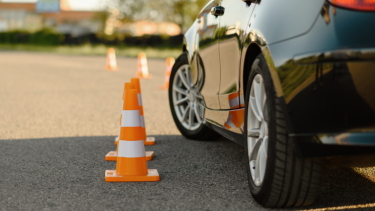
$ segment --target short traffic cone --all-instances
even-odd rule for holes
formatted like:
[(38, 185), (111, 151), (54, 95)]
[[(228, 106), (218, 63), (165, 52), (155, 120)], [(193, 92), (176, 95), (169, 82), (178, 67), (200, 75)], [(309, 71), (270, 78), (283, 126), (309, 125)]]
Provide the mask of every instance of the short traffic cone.
[(175, 62), (175, 59), (172, 57), (168, 57), (166, 60), (166, 68), (165, 77), (165, 81), (163, 86), (160, 86), (160, 89), (165, 90), (167, 90), (169, 87), (169, 82), (172, 68)]
[(152, 75), (148, 73), (148, 68), (146, 54), (144, 52), (140, 52), (138, 56), (138, 61), (136, 77), (139, 78), (141, 78), (148, 79), (152, 77)]
[(132, 78), (131, 81), (135, 86), (136, 91), (137, 90), (139, 104), (140, 116), (141, 114), (142, 131), (144, 135), (145, 140), (144, 144), (147, 145), (154, 145), (155, 143), (155, 137), (147, 137), (146, 132), (144, 117), (143, 107), (142, 100), (141, 91), (140, 82), (139, 78)]
[[(117, 160), (118, 150), (118, 142), (117, 145), (117, 151), (111, 151), (105, 156), (105, 160), (108, 161), (115, 161)], [(123, 98), (126, 105), (127, 102), (125, 100), (125, 94), (126, 90), (132, 89), (136, 88), (135, 87), (133, 83), (125, 83)], [(123, 115), (124, 111), (123, 109), (124, 107), (124, 103), (122, 103), (122, 110), (120, 118), (119, 136), (120, 138), (121, 130), (123, 127), (122, 125), (124, 114)], [(148, 161), (152, 160), (154, 153), (153, 151), (145, 151), (146, 159)], [(141, 135), (143, 135), (143, 131), (141, 128)], [(140, 140), (144, 140), (143, 136)]]
[(153, 181), (159, 181), (160, 179), (159, 175), (156, 169), (147, 169), (147, 165), (145, 153), (145, 149), (142, 134), (142, 130), (140, 114), (138, 102), (137, 91), (134, 89), (127, 89), (125, 92), (125, 101), (122, 114), (121, 124), (120, 139), (118, 145), (118, 154), (116, 166), (116, 170), (106, 170), (105, 175), (105, 182), (130, 182)]
[(117, 71), (118, 68), (116, 60), (115, 50), (113, 48), (109, 48), (107, 52), (107, 60), (106, 69), (109, 71)]

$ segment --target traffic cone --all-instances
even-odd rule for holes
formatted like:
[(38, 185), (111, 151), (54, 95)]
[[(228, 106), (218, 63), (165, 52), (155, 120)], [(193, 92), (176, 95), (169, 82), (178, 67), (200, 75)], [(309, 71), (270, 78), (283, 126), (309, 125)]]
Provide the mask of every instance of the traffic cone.
[(105, 170), (105, 182), (129, 182), (152, 181), (159, 181), (160, 179), (159, 175), (156, 169), (147, 169), (147, 164), (146, 160), (144, 143), (142, 135), (142, 130), (140, 114), (138, 102), (137, 91), (134, 89), (126, 89), (125, 94), (125, 101), (122, 114), (121, 124), (120, 139), (118, 145), (118, 154), (116, 166), (116, 170)]
[(115, 50), (113, 48), (109, 48), (107, 52), (107, 60), (106, 69), (109, 71), (117, 71), (118, 68), (116, 60)]
[[(117, 144), (115, 143), (117, 146), (117, 151), (111, 151), (105, 156), (105, 160), (108, 161), (115, 161), (117, 160), (118, 150), (118, 142)], [(126, 90), (133, 89), (135, 89), (135, 87), (133, 83), (125, 83), (124, 90), (123, 99), (125, 99), (125, 94)], [(154, 153), (153, 151), (147, 151), (145, 152), (146, 156), (146, 160), (149, 161), (153, 159)], [(123, 128), (124, 127), (120, 124), (123, 120), (123, 116), (124, 110), (123, 111), (124, 106), (124, 103), (122, 103), (122, 110), (120, 118), (119, 136), (120, 138), (121, 132), (121, 128)], [(141, 128), (141, 135), (143, 136), (143, 131)], [(142, 139), (140, 140), (144, 140), (144, 139), (142, 136)], [(127, 103), (125, 100), (125, 104)]]
[[(124, 98), (125, 90), (126, 89), (128, 88), (126, 87), (129, 86), (129, 89), (133, 89), (135, 88), (134, 85), (129, 85), (126, 84), (128, 83), (125, 83), (124, 86), (122, 99), (121, 110), (122, 111), (123, 106), (124, 102)], [(120, 113), (119, 126), (118, 136), (115, 139), (115, 145), (117, 145), (119, 139), (121, 127), (121, 112)]]
[(165, 81), (163, 86), (160, 86), (160, 89), (165, 90), (167, 90), (169, 87), (169, 82), (172, 68), (175, 62), (175, 59), (172, 57), (168, 57), (166, 60), (166, 68), (165, 77)]
[(141, 91), (140, 82), (139, 78), (132, 78), (131, 81), (135, 86), (136, 91), (137, 90), (139, 106), (141, 118), (142, 127), (142, 131), (144, 135), (145, 140), (144, 144), (147, 145), (154, 145), (155, 143), (155, 137), (147, 137), (145, 125), (144, 116), (142, 100)]
[(152, 75), (148, 73), (148, 68), (146, 54), (144, 52), (140, 52), (138, 56), (138, 61), (136, 77), (139, 78), (141, 78), (148, 79), (152, 77)]

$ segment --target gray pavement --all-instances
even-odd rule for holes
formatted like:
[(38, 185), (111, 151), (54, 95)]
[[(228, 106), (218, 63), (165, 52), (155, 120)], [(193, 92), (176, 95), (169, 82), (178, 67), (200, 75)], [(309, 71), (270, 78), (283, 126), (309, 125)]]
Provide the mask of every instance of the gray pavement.
[[(165, 61), (148, 59), (149, 67), (153, 79), (141, 80), (147, 130), (148, 134), (156, 137), (157, 143), (153, 146), (146, 146), (146, 149), (155, 151), (155, 158), (148, 163), (148, 167), (157, 169), (161, 177), (161, 182), (139, 183), (105, 183), (104, 172), (108, 169), (115, 169), (115, 162), (104, 162), (104, 157), (107, 152), (115, 149), (113, 141), (117, 132), (123, 83), (135, 75), (137, 60), (132, 58), (118, 58), (119, 72), (105, 72), (105, 58), (93, 56), (72, 56), (38, 53), (0, 52), (0, 210), (268, 210), (261, 207), (251, 198), (244, 168), (244, 148), (224, 138), (214, 141), (200, 141), (188, 140), (180, 135), (174, 124), (168, 107), (167, 92), (157, 89), (164, 81)], [(315, 205), (303, 210), (345, 210), (349, 209), (368, 210), (375, 210), (375, 168), (353, 168), (351, 169), (331, 169), (324, 172), (318, 200)]]

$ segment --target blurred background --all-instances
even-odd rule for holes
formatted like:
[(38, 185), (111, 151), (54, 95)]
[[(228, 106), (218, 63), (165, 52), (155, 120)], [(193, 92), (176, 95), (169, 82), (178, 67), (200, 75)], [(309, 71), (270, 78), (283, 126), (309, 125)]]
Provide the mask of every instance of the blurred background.
[(193, 22), (200, 10), (209, 0), (0, 0), (0, 50), (47, 51), (71, 54), (79, 54), (102, 55), (106, 54), (108, 46), (115, 46), (117, 55), (128, 56), (136, 56), (141, 48), (146, 51), (149, 57), (163, 57), (167, 55), (177, 57), (181, 51), (183, 34)]

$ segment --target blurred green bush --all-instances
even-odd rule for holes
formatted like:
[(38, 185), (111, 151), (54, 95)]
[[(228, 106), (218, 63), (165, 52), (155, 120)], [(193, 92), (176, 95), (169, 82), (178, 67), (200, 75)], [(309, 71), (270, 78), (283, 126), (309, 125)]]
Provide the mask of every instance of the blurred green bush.
[(22, 31), (16, 30), (17, 31), (0, 32), (0, 43), (3, 44), (29, 44), (47, 46), (52, 46), (61, 45), (64, 39), (64, 35), (62, 34), (56, 33), (49, 29), (44, 29), (31, 33), (26, 31)]
[(95, 44), (102, 44), (112, 46), (126, 46), (149, 47), (176, 48), (180, 48), (182, 45), (183, 35), (172, 36), (158, 35), (144, 35), (139, 37), (135, 37), (128, 35), (120, 34), (116, 36), (108, 37), (98, 35), (94, 34), (88, 34), (80, 36), (73, 36), (69, 34), (65, 34), (57, 33), (50, 29), (43, 29), (32, 33), (31, 32), (16, 30), (14, 31), (0, 32), (0, 44), (9, 44), (13, 45), (22, 44), (38, 45), (43, 46), (62, 46), (67, 45), (72, 46), (72, 45)]

